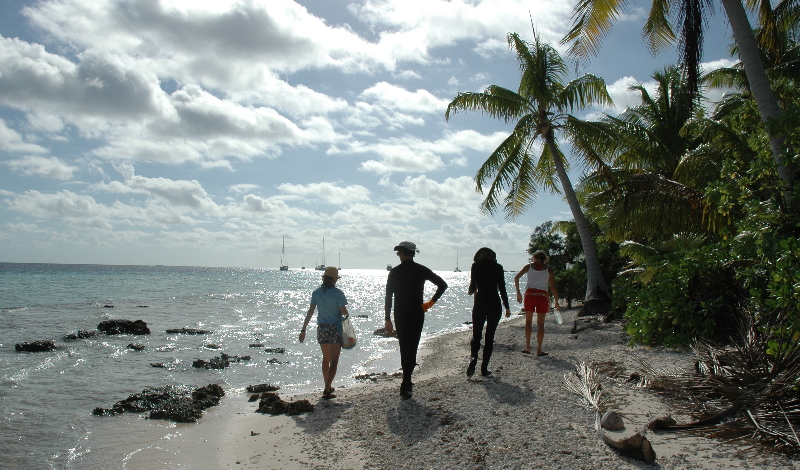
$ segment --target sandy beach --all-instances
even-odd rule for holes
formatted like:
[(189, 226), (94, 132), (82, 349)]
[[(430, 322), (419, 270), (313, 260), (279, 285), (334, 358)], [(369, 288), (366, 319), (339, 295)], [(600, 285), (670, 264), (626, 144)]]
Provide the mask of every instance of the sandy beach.
[[(759, 449), (748, 452), (745, 445), (693, 437), (684, 434), (647, 432), (657, 456), (655, 466), (622, 456), (601, 442), (594, 429), (595, 413), (564, 388), (563, 380), (579, 363), (619, 365), (632, 372), (638, 368), (637, 356), (659, 369), (692, 367), (693, 352), (658, 348), (630, 347), (619, 323), (569, 334), (577, 310), (564, 310), (564, 325), (558, 325), (548, 316), (544, 348), (550, 356), (539, 358), (520, 353), (524, 343), (524, 319), (518, 315), (503, 321), (498, 329), (489, 377), (465, 376), (471, 331), (437, 337), (425, 345), (425, 354), (414, 376), (414, 397), (405, 401), (399, 397), (399, 379), (389, 377), (355, 386), (337, 387), (335, 400), (322, 400), (319, 393), (281, 397), (286, 400), (308, 399), (316, 406), (313, 413), (292, 417), (256, 414), (257, 402), (247, 402), (248, 395), (227, 398), (223, 404), (208, 411), (198, 424), (179, 425), (172, 437), (145, 451), (128, 456), (125, 468), (282, 469), (621, 469), (771, 469), (800, 468), (797, 461)], [(640, 429), (652, 418), (671, 414), (668, 405), (644, 390), (620, 386), (603, 391), (619, 403), (616, 408), (625, 418), (626, 429), (612, 433), (618, 438)]]

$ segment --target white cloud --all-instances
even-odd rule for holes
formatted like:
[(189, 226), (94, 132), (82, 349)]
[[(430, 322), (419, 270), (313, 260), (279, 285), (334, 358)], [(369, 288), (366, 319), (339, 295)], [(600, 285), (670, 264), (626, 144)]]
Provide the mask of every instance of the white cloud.
[(3, 162), (7, 165), (14, 171), (27, 176), (34, 176), (65, 181), (71, 179), (77, 168), (64, 162), (60, 159), (53, 157), (29, 156)]
[(341, 187), (335, 184), (326, 182), (305, 185), (295, 184), (282, 184), (278, 186), (279, 190), (287, 194), (295, 195), (307, 199), (338, 205), (350, 204), (355, 202), (368, 201), (370, 198), (370, 193), (368, 189), (360, 185), (352, 185)]

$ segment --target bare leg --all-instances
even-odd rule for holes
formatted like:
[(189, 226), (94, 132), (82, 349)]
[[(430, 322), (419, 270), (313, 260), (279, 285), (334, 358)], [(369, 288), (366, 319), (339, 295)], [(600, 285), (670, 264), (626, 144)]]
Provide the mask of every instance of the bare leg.
[(542, 345), (544, 337), (544, 329), (546, 312), (537, 313), (537, 355), (541, 355), (545, 352), (542, 349)]
[(341, 344), (320, 344), (323, 353), (322, 364), (322, 371), (324, 382), (324, 392), (330, 391), (332, 383), (335, 377), (337, 371), (341, 348)]
[(525, 329), (525, 334), (526, 346), (524, 350), (530, 352), (531, 345), (532, 325), (532, 318), (533, 312), (525, 310), (525, 314), (526, 318)]

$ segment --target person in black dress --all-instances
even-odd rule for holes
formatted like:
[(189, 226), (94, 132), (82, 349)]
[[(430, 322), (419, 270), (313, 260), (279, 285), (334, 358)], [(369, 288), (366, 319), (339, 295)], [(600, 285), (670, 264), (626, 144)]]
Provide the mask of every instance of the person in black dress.
[(493, 345), (495, 333), (502, 315), (501, 304), (505, 307), (507, 318), (511, 315), (505, 283), (505, 277), (503, 267), (496, 260), (496, 253), (491, 249), (484, 247), (476, 252), (471, 269), (471, 277), (468, 294), (474, 296), (474, 303), (472, 314), (473, 337), (470, 343), (471, 349), (471, 359), (466, 372), (467, 376), (471, 376), (475, 373), (484, 325), (486, 325), (485, 341), (481, 369), (481, 374), (486, 377), (492, 373), (487, 369), (493, 350)]

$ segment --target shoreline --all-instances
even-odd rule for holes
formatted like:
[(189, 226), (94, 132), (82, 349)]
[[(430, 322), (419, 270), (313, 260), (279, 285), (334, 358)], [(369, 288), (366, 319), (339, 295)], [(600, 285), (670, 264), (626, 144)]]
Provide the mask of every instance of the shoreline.
[[(290, 469), (407, 469), (522, 468), (645, 469), (651, 468), (712, 469), (757, 469), (800, 468), (800, 463), (787, 457), (760, 452), (745, 454), (745, 447), (677, 433), (646, 433), (657, 455), (655, 466), (621, 456), (601, 442), (594, 430), (595, 413), (562, 387), (564, 374), (571, 373), (579, 362), (617, 364), (629, 372), (636, 369), (638, 356), (658, 370), (691, 367), (693, 355), (690, 350), (677, 351), (664, 348), (630, 348), (619, 324), (609, 324), (573, 335), (569, 332), (578, 309), (562, 310), (564, 325), (557, 325), (548, 315), (544, 348), (550, 355), (539, 359), (519, 352), (524, 345), (524, 319), (516, 315), (499, 323), (489, 377), (465, 377), (471, 330), (445, 334), (426, 341), (414, 379), (414, 397), (404, 401), (398, 395), (400, 379), (389, 377), (356, 385), (337, 386), (337, 399), (323, 401), (317, 392), (281, 395), (286, 400), (308, 399), (316, 407), (313, 413), (290, 417), (256, 414), (257, 402), (248, 402), (249, 393), (228, 396), (219, 406), (209, 409), (196, 424), (176, 425), (166, 437), (124, 457), (123, 468), (159, 469), (185, 468)], [(624, 416), (626, 427), (619, 436), (640, 429), (650, 418), (670, 414), (667, 405), (642, 389), (608, 390), (620, 405), (613, 408)]]

